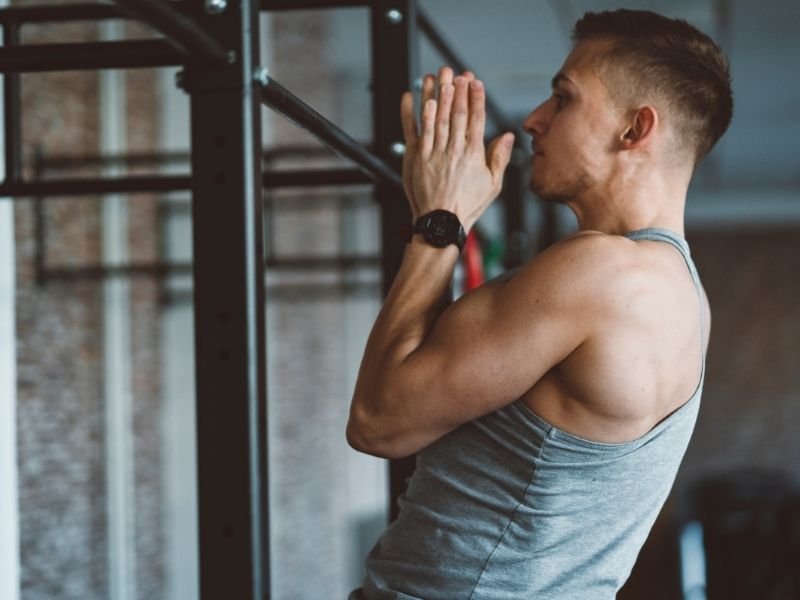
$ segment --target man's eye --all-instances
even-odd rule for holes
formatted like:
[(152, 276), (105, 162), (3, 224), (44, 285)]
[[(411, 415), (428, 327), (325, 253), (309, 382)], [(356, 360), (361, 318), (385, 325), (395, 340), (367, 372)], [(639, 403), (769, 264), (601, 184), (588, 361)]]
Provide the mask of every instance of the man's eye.
[(552, 96), (556, 101), (558, 107), (560, 108), (564, 105), (566, 101), (566, 97), (562, 94), (554, 92)]

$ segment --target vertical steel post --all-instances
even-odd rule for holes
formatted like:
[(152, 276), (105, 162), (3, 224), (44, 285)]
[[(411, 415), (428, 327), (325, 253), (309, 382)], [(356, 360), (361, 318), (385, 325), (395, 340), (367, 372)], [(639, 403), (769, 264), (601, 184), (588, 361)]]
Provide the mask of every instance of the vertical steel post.
[(259, 64), (259, 17), (257, 0), (208, 0), (185, 6), (188, 14), (224, 47), (236, 53), (233, 64), (213, 64), (198, 60), (187, 66), (182, 82), (191, 97), (192, 195), (196, 374), (200, 597), (204, 600), (263, 600), (270, 596), (268, 546), (265, 305), (262, 214), (262, 184), (260, 98), (253, 75)]
[(506, 172), (501, 200), (502, 200), (506, 241), (506, 251), (504, 257), (504, 268), (510, 269), (521, 265), (529, 254), (530, 246), (530, 238), (526, 230), (525, 208), (524, 153), (520, 146), (519, 135), (517, 132), (517, 142), (512, 151), (511, 160)]
[[(399, 111), (402, 93), (412, 88), (418, 72), (418, 50), (416, 0), (374, 0), (371, 11), (374, 148), (376, 154), (397, 170), (401, 171), (403, 134)], [(411, 217), (407, 201), (402, 190), (381, 183), (374, 190), (381, 207), (382, 255), (382, 278), (384, 295), (388, 292), (399, 267), (406, 243), (400, 239), (399, 233), (401, 226), (410, 223)], [(392, 460), (390, 464), (390, 514), (393, 521), (399, 510), (396, 500), (406, 487), (407, 481), (415, 468), (415, 457), (400, 460)]]
[[(5, 182), (14, 183), (20, 180), (22, 163), (21, 159), (22, 147), (21, 138), (20, 75), (16, 73), (7, 73), (3, 75), (4, 115), (5, 169)], [(3, 46), (10, 47), (19, 45), (20, 40), (18, 23), (10, 22), (3, 25)]]

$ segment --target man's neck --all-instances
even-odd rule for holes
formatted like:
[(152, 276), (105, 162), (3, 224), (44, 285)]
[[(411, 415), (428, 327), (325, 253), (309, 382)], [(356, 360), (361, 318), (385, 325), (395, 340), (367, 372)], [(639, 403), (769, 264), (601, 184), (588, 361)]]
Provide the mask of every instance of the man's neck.
[(604, 186), (597, 186), (579, 197), (567, 202), (567, 206), (573, 211), (577, 218), (580, 230), (592, 230), (612, 234), (621, 235), (630, 231), (648, 228), (665, 228), (684, 235), (684, 214), (689, 178), (677, 176), (660, 176), (652, 172), (646, 180), (640, 177), (613, 180)]

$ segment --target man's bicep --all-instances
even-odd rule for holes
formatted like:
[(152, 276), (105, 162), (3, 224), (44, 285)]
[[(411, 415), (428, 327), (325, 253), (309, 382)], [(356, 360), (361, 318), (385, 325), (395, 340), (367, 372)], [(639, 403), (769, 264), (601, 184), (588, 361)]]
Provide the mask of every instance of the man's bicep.
[(522, 274), (513, 280), (481, 288), (461, 298), (443, 313), (427, 341), (405, 361), (407, 383), (412, 389), (413, 396), (423, 398), (426, 405), (422, 410), (432, 425), (450, 428), (503, 407), (521, 396), (570, 351), (574, 342), (569, 332), (568, 306), (555, 301), (554, 295), (547, 290), (537, 289)]

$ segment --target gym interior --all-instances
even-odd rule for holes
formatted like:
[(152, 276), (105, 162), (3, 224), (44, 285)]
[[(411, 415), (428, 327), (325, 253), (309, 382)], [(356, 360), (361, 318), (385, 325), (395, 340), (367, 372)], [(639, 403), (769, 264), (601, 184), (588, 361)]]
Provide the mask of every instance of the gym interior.
[(477, 73), (489, 91), (490, 134), (513, 130), (518, 138), (502, 194), (479, 222), (471, 253), (455, 272), (456, 295), (521, 263), (576, 229), (575, 220), (566, 208), (540, 202), (527, 188), (530, 147), (519, 123), (550, 91), (550, 81), (570, 47), (571, 26), (587, 10), (639, 8), (685, 19), (717, 40), (731, 60), (736, 113), (729, 132), (698, 168), (687, 202), (686, 234), (712, 306), (713, 324), (700, 417), (674, 487), (622, 592), (621, 600), (787, 600), (800, 597), (800, 134), (800, 5), (794, 0), (629, 0), (494, 0), (488, 3), (447, 0), (122, 0), (106, 3), (2, 0), (0, 70), (3, 76), (3, 181), (0, 185), (0, 600), (343, 599), (363, 578), (365, 555), (392, 517), (414, 461), (387, 461), (354, 452), (344, 439), (349, 406), (364, 344), (406, 244), (396, 233), (409, 219), (399, 175), (403, 150), (398, 97), (443, 64)]

